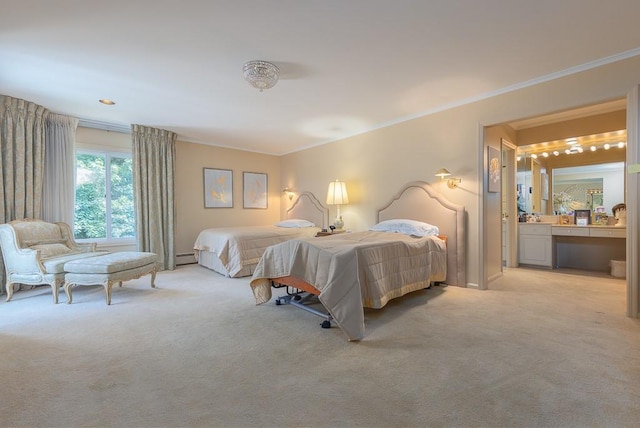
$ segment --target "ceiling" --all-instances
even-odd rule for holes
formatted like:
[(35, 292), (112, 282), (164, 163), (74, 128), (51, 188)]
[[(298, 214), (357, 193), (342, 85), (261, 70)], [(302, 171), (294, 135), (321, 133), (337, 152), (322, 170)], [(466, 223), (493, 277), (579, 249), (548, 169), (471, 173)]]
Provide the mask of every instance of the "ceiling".
[[(0, 93), (38, 103), (54, 112), (79, 117), (84, 125), (116, 130), (128, 129), (132, 123), (175, 131), (181, 140), (273, 154), (289, 153), (599, 65), (640, 54), (640, 32), (637, 28), (640, 4), (637, 0), (460, 0), (438, 1), (416, 0), (173, 0), (3, 0), (0, 18)], [(281, 68), (280, 80), (274, 88), (259, 92), (242, 79), (242, 65), (252, 59), (268, 60)], [(104, 106), (97, 101), (106, 98), (116, 101), (114, 106)]]

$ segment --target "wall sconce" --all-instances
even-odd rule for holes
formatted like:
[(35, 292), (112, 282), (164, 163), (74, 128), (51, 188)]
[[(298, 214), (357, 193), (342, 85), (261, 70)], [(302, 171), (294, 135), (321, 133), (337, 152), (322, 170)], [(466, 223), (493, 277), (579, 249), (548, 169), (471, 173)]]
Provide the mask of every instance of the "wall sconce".
[(294, 192), (290, 189), (288, 188), (284, 188), (282, 192), (287, 196), (289, 200), (292, 200), (294, 196)]
[[(447, 181), (447, 186), (452, 189), (453, 189), (457, 188), (458, 184), (462, 182), (460, 178), (448, 178)], [(441, 168), (434, 174), (439, 177), (443, 180), (447, 177), (451, 177), (451, 173), (445, 168)]]

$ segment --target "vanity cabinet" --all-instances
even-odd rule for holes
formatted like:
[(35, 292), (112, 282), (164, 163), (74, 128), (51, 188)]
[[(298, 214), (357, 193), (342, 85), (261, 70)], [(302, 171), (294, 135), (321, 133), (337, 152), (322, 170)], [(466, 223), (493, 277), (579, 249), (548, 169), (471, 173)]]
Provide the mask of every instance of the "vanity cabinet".
[(588, 226), (554, 225), (552, 229), (552, 237), (555, 255), (554, 268), (569, 268), (605, 272), (610, 272), (610, 260), (626, 260), (626, 228), (622, 227), (592, 225)]
[(553, 264), (552, 225), (539, 223), (520, 223), (518, 226), (518, 256), (519, 264), (538, 266), (552, 268)]

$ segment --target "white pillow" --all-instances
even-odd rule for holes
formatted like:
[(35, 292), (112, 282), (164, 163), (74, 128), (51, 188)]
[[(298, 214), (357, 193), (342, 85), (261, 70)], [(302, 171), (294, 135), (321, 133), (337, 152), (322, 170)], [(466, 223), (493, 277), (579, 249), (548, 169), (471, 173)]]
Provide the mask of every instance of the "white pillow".
[(315, 224), (309, 221), (300, 219), (289, 219), (291, 220), (286, 220), (276, 223), (276, 226), (281, 227), (296, 228), (315, 227)]
[(436, 236), (440, 233), (438, 227), (430, 224), (418, 221), (405, 219), (395, 219), (383, 221), (377, 224), (369, 230), (374, 231), (390, 232), (401, 233), (412, 236), (422, 237), (427, 236)]

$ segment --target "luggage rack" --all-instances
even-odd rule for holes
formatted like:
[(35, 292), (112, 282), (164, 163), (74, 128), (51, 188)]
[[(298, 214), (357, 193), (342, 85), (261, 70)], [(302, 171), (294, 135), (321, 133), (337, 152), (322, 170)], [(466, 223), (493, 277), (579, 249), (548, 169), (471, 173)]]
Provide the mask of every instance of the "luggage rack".
[(287, 294), (279, 297), (275, 299), (276, 305), (290, 304), (298, 308), (311, 313), (323, 319), (322, 323), (320, 324), (322, 328), (331, 328), (331, 322), (334, 318), (328, 313), (320, 311), (310, 306), (311, 305), (320, 303), (317, 295), (283, 284), (272, 281), (272, 286), (275, 288), (286, 288)]

